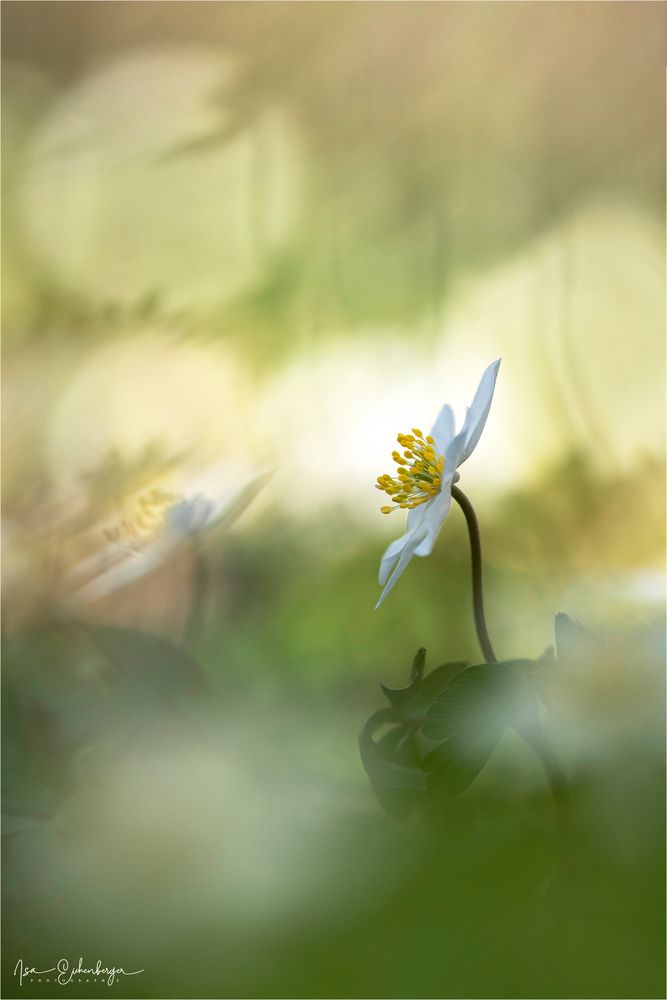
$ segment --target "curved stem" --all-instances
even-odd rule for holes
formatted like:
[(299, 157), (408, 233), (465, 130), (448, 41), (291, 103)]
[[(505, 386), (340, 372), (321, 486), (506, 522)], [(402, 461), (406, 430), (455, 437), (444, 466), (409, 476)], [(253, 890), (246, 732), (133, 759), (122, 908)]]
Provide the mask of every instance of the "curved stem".
[[(481, 541), (478, 523), (474, 509), (468, 498), (455, 484), (452, 488), (452, 496), (462, 509), (468, 529), (471, 552), (473, 601), (474, 617), (478, 640), (486, 661), (494, 664), (497, 660), (489, 637), (484, 614)], [(537, 755), (543, 765), (559, 819), (563, 830), (568, 834), (570, 827), (569, 814), (570, 810), (569, 791), (567, 780), (547, 738), (538, 724), (530, 727), (517, 727), (521, 735)]]
[(479, 643), (486, 662), (498, 662), (489, 637), (484, 614), (481, 543), (478, 523), (474, 509), (468, 498), (458, 487), (454, 485), (451, 492), (453, 498), (459, 505), (463, 512), (468, 529), (471, 551), (472, 573), (473, 606), (476, 631)]

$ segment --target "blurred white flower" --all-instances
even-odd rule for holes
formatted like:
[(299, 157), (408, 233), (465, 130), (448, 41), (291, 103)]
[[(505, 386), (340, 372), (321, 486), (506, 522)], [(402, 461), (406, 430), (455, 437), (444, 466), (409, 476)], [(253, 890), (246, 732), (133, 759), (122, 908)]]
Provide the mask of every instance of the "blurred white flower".
[[(87, 604), (100, 599), (156, 569), (183, 546), (197, 547), (203, 533), (230, 523), (242, 513), (267, 479), (268, 472), (255, 471), (241, 475), (225, 475), (226, 470), (218, 469), (214, 475), (190, 482), (191, 490), (184, 496), (155, 487), (126, 500), (121, 519), (99, 531), (108, 543), (78, 563), (70, 576), (65, 606)], [(206, 492), (197, 488), (205, 482), (211, 492)]]
[(451, 405), (443, 406), (429, 435), (424, 436), (420, 429), (414, 427), (411, 434), (399, 434), (397, 440), (404, 449), (403, 455), (394, 450), (393, 457), (398, 466), (396, 478), (385, 474), (377, 477), (376, 487), (390, 497), (392, 504), (381, 507), (384, 514), (397, 509), (407, 509), (407, 532), (388, 546), (380, 562), (379, 583), (384, 587), (376, 608), (383, 602), (414, 555), (425, 556), (429, 555), (450, 508), (452, 486), (460, 479), (457, 469), (470, 455), (478, 443), (487, 418), (493, 396), (500, 359), (496, 359), (484, 372), (470, 407), (466, 411), (461, 431), (455, 433), (455, 420)]

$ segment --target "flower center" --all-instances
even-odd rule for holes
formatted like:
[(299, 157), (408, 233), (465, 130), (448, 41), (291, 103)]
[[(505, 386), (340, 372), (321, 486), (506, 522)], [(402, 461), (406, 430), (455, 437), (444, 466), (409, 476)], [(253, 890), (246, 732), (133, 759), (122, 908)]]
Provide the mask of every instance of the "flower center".
[(382, 513), (389, 513), (397, 508), (410, 509), (428, 501), (440, 491), (442, 474), (444, 467), (444, 457), (437, 452), (434, 439), (431, 435), (424, 436), (421, 430), (413, 428), (411, 434), (398, 434), (397, 441), (404, 449), (402, 456), (397, 450), (392, 453), (392, 457), (398, 466), (395, 478), (387, 474), (377, 477), (376, 488), (387, 494), (394, 503), (381, 507)]
[(135, 549), (153, 541), (165, 524), (168, 512), (180, 499), (178, 495), (158, 488), (154, 488), (132, 497), (125, 502), (122, 519), (105, 533), (112, 542)]

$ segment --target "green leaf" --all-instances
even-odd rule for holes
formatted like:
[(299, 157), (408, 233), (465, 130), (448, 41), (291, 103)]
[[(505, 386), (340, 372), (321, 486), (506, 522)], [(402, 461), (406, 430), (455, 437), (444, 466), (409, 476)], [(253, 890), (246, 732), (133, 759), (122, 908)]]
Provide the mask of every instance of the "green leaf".
[(506, 668), (497, 664), (482, 664), (468, 668), (453, 678), (446, 689), (430, 708), (422, 731), (426, 737), (443, 742), (425, 756), (421, 766), (429, 773), (429, 786), (433, 792), (450, 797), (460, 794), (468, 787), (486, 763), (505, 729), (505, 715), (502, 709), (508, 680)]
[(391, 709), (383, 709), (371, 715), (359, 737), (359, 747), (363, 765), (372, 782), (380, 788), (397, 790), (418, 789), (426, 789), (428, 782), (427, 777), (419, 768), (404, 765), (393, 760), (387, 750), (392, 747), (392, 743), (381, 745), (373, 739), (373, 734), (384, 725), (402, 722)]
[(442, 664), (429, 673), (423, 680), (410, 705), (409, 718), (419, 719), (426, 714), (433, 703), (446, 689), (452, 680), (470, 665), (465, 661), (458, 661)]
[[(418, 768), (420, 764), (420, 756), (415, 741), (415, 730), (407, 725), (397, 725), (390, 729), (378, 740), (376, 744), (381, 754), (389, 760), (401, 765)], [(399, 789), (383, 787), (374, 782), (373, 786), (375, 793), (386, 812), (397, 820), (404, 821), (408, 819), (414, 810), (422, 790), (408, 789)]]
[(460, 794), (466, 790), (487, 762), (502, 735), (503, 727), (478, 736), (472, 741), (465, 743), (454, 738), (444, 741), (426, 755), (422, 763), (423, 769), (429, 773), (429, 788), (433, 793), (450, 798)]
[(456, 737), (468, 737), (495, 725), (500, 716), (499, 710), (505, 699), (509, 682), (508, 668), (501, 664), (480, 664), (463, 670), (449, 682), (446, 688), (429, 709), (422, 733), (431, 740), (441, 741)]
[(412, 663), (410, 679), (407, 687), (400, 689), (391, 689), (382, 684), (381, 685), (382, 690), (388, 699), (393, 709), (399, 712), (405, 710), (416, 693), (421, 683), (425, 665), (426, 650), (423, 647), (418, 649)]
[(429, 788), (448, 797), (459, 794), (467, 788), (488, 760), (507, 726), (512, 725), (520, 731), (535, 724), (537, 712), (533, 678), (534, 662), (527, 660), (515, 660), (498, 663), (476, 665), (459, 672), (429, 709), (422, 731), (424, 736), (441, 744), (424, 757), (422, 767), (430, 773)]
[(558, 660), (569, 659), (575, 660), (593, 654), (599, 653), (602, 645), (600, 639), (592, 632), (575, 620), (563, 613), (558, 613), (555, 617), (554, 627), (556, 646), (556, 652)]
[(420, 648), (415, 656), (412, 666), (410, 683), (403, 689), (391, 689), (381, 684), (382, 689), (395, 712), (407, 722), (419, 724), (433, 702), (446, 688), (450, 680), (468, 666), (468, 662), (462, 661), (442, 664), (425, 676), (424, 672), (426, 649)]

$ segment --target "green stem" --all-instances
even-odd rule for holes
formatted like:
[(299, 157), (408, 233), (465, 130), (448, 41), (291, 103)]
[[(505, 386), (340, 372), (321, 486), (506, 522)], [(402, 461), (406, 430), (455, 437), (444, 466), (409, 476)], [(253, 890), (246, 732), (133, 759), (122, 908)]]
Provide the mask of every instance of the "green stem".
[(541, 726), (538, 724), (534, 726), (518, 728), (518, 732), (539, 758), (544, 768), (552, 797), (556, 808), (556, 813), (564, 833), (569, 834), (571, 830), (571, 813), (569, 788), (566, 777)]
[[(455, 484), (452, 488), (452, 496), (462, 509), (468, 529), (471, 552), (473, 603), (474, 617), (478, 640), (486, 662), (493, 663), (498, 662), (488, 634), (484, 612), (481, 543), (478, 521), (473, 507), (466, 495)], [(549, 786), (563, 830), (568, 830), (570, 810), (569, 792), (567, 780), (546, 736), (538, 724), (534, 727), (518, 729), (520, 733), (539, 758), (544, 768)]]
[(468, 498), (455, 484), (452, 488), (452, 497), (459, 505), (464, 515), (468, 529), (471, 551), (472, 573), (473, 608), (476, 631), (479, 643), (486, 662), (498, 662), (490, 640), (485, 619), (483, 593), (481, 541), (477, 518), (473, 507)]
[(208, 568), (200, 550), (195, 543), (192, 547), (192, 598), (187, 621), (185, 627), (185, 639), (186, 643), (194, 641), (198, 638), (203, 622), (209, 581)]

